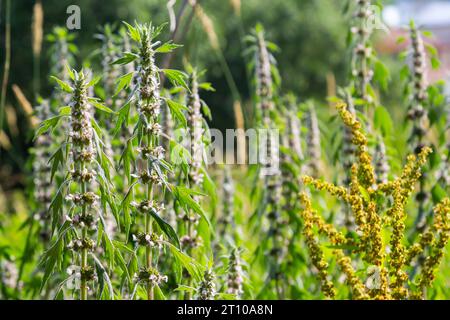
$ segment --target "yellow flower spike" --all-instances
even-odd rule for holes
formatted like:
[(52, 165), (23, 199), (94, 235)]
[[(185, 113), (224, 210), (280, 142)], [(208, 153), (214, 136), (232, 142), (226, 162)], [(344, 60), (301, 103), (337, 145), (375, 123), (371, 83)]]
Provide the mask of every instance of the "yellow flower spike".
[[(326, 264), (323, 260), (323, 254), (314, 236), (313, 228), (317, 227), (319, 234), (326, 236), (334, 246), (343, 246), (332, 251), (347, 279), (346, 284), (351, 288), (353, 299), (396, 299), (423, 298), (426, 287), (430, 286), (434, 278), (434, 273), (444, 254), (444, 248), (450, 238), (450, 199), (445, 199), (435, 207), (433, 224), (429, 230), (419, 236), (419, 241), (411, 246), (406, 247), (404, 241), (406, 227), (405, 223), (407, 216), (405, 209), (408, 199), (421, 175), (421, 167), (426, 163), (428, 156), (433, 150), (425, 146), (418, 155), (409, 155), (400, 176), (394, 180), (376, 184), (374, 171), (368, 151), (367, 140), (356, 117), (347, 111), (345, 104), (340, 103), (336, 106), (344, 123), (352, 131), (352, 140), (357, 148), (357, 160), (351, 169), (349, 189), (307, 176), (302, 177), (303, 182), (319, 190), (325, 190), (333, 196), (342, 200), (351, 207), (355, 218), (357, 239), (345, 236), (328, 223), (312, 208), (310, 200), (306, 194), (300, 194), (300, 200), (304, 208), (302, 214), (308, 246), (313, 256), (313, 260), (321, 273), (322, 289), (330, 296), (330, 284), (327, 278)], [(349, 254), (355, 254), (374, 267), (378, 273), (377, 287), (365, 289), (362, 281), (352, 267), (352, 258), (344, 248), (349, 245), (357, 246), (357, 250), (353, 250)], [(429, 254), (418, 277), (417, 290), (408, 288), (406, 284), (410, 278), (407, 271), (411, 266), (413, 259), (425, 252)], [(378, 202), (382, 196), (393, 201), (384, 201), (390, 205), (384, 215), (385, 206), (379, 207)], [(390, 250), (388, 254), (384, 237), (385, 227), (390, 227), (385, 231), (390, 231), (389, 238)]]
[(318, 228), (319, 232), (327, 237), (334, 245), (346, 244), (347, 240), (343, 234), (338, 231), (331, 225), (326, 223), (317, 213), (312, 207), (311, 202), (309, 198), (305, 193), (300, 193), (300, 200), (304, 207), (304, 212), (307, 212), (308, 218), (309, 221)]
[(387, 195), (391, 195), (393, 193), (394, 187), (394, 183), (393, 181), (389, 181), (389, 182), (378, 184), (378, 190), (386, 194)]
[(444, 250), (450, 238), (450, 198), (446, 198), (434, 207), (434, 219), (432, 227), (432, 230), (435, 234), (435, 240), (430, 249), (431, 253), (426, 259), (425, 263), (420, 275), (418, 287), (420, 291), (416, 293), (416, 297), (422, 294), (422, 298), (425, 298), (424, 295), (425, 288), (431, 286), (435, 276), (434, 274), (442, 259), (444, 254)]
[(404, 197), (408, 197), (414, 189), (415, 184), (421, 176), (421, 167), (427, 162), (428, 156), (432, 153), (432, 149), (428, 147), (424, 147), (421, 151), (417, 157), (414, 155), (409, 155), (407, 158), (407, 162), (404, 167), (400, 178), (402, 194)]
[(381, 266), (384, 258), (384, 248), (382, 238), (382, 229), (381, 220), (380, 216), (376, 213), (376, 205), (372, 202), (368, 203), (367, 211), (368, 217), (367, 222), (368, 226), (367, 228), (368, 236), (366, 240), (369, 242), (368, 248), (370, 249), (367, 255), (368, 261), (372, 264), (379, 267)]
[(406, 200), (404, 196), (403, 198), (400, 180), (396, 180), (393, 184), (393, 198), (394, 202), (391, 208), (387, 211), (387, 215), (391, 217), (392, 233), (390, 243), (391, 247), (390, 258), (390, 270), (389, 274), (395, 279), (390, 283), (390, 287), (393, 292), (394, 298), (399, 299), (407, 298), (407, 290), (403, 287), (405, 282), (408, 280), (408, 275), (402, 269), (406, 261), (407, 253), (402, 241), (404, 235), (406, 214), (404, 210), (404, 207)]
[[(312, 209), (310, 200), (306, 194), (302, 193), (300, 196), (300, 200), (304, 207), (304, 211), (301, 213), (305, 222), (305, 228), (307, 233), (312, 232), (312, 225), (316, 225), (318, 227), (319, 233), (326, 235), (334, 245), (347, 244), (347, 239), (331, 225), (324, 222), (322, 218)], [(347, 278), (347, 283), (351, 286), (355, 299), (366, 299), (369, 297), (365, 292), (365, 287), (357, 276), (351, 264), (351, 260), (343, 254), (342, 250), (335, 250), (332, 252), (336, 255), (338, 263)], [(310, 239), (306, 242), (311, 252), (314, 251), (314, 258), (318, 264), (320, 259), (317, 255), (317, 248), (315, 247), (317, 244), (314, 240), (314, 244)], [(322, 290), (324, 290), (324, 281), (322, 277)], [(328, 289), (326, 282), (325, 283), (325, 289)]]
[(412, 260), (423, 252), (426, 247), (431, 246), (434, 241), (434, 235), (432, 232), (428, 231), (419, 236), (419, 241), (408, 248), (406, 259), (405, 261), (405, 265), (410, 266), (412, 262)]
[(345, 187), (340, 187), (322, 180), (316, 179), (309, 176), (303, 176), (302, 179), (304, 184), (307, 185), (312, 185), (315, 189), (320, 190), (325, 190), (331, 194), (347, 202), (349, 198), (349, 196)]
[(346, 275), (346, 282), (352, 289), (353, 298), (359, 300), (365, 299), (369, 299), (369, 295), (366, 293), (366, 289), (364, 285), (361, 281), (356, 275), (355, 271), (351, 264), (351, 259), (343, 254), (342, 250), (335, 250), (334, 253), (337, 258), (337, 262), (345, 275)]
[(345, 103), (338, 103), (336, 107), (344, 123), (351, 131), (353, 136), (352, 141), (357, 147), (357, 154), (359, 162), (358, 171), (358, 178), (362, 186), (366, 188), (373, 186), (375, 183), (375, 175), (373, 166), (371, 162), (371, 156), (369, 155), (367, 146), (368, 142), (367, 139), (361, 129), (361, 123), (357, 120), (355, 115), (348, 111)]
[(358, 172), (358, 168), (357, 164), (353, 164), (351, 168), (350, 183), (350, 194), (354, 196), (357, 195), (359, 195), (360, 189), (359, 190)]
[(301, 212), (302, 217), (304, 221), (303, 232), (313, 265), (317, 268), (319, 278), (321, 282), (321, 289), (325, 296), (331, 299), (335, 297), (335, 290), (334, 286), (332, 282), (328, 280), (328, 270), (327, 272), (328, 265), (325, 261), (323, 252), (320, 247), (315, 237), (313, 230), (313, 216), (309, 199), (306, 193), (300, 193), (300, 199), (305, 207)]

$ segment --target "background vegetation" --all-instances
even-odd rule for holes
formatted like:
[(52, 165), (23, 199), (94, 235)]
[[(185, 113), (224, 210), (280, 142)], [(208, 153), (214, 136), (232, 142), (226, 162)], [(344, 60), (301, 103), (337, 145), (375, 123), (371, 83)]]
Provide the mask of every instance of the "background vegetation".
[[(304, 230), (304, 220), (310, 219), (306, 198), (300, 203), (298, 195), (306, 183), (299, 176), (304, 173), (338, 184), (350, 178), (350, 169), (346, 164), (360, 163), (354, 158), (347, 160), (345, 152), (351, 141), (334, 106), (338, 96), (345, 100), (347, 89), (354, 98), (357, 114), (368, 137), (367, 145), (374, 158), (375, 171), (386, 164), (386, 179), (392, 180), (400, 176), (408, 154), (416, 153), (412, 127), (408, 113), (414, 78), (407, 55), (374, 56), (372, 102), (358, 94), (353, 73), (354, 38), (349, 37), (350, 27), (354, 25), (353, 7), (346, 8), (345, 1), (323, 0), (262, 0), (198, 1), (202, 11), (194, 11), (188, 2), (179, 0), (174, 7), (174, 13), (182, 12), (174, 42), (182, 44), (167, 65), (167, 55), (157, 56), (156, 64), (162, 68), (184, 69), (190, 73), (188, 84), (192, 86), (192, 64), (198, 70), (207, 70), (201, 80), (210, 82), (215, 90), (201, 91), (200, 96), (210, 108), (212, 117), (207, 120), (209, 127), (223, 130), (239, 126), (254, 127), (262, 124), (259, 107), (264, 99), (258, 92), (258, 81), (251, 63), (259, 47), (251, 49), (255, 40), (245, 41), (253, 30), (253, 36), (263, 33), (272, 55), (273, 97), (267, 98), (277, 106), (265, 116), (287, 133), (287, 118), (301, 119), (301, 146), (304, 156), (294, 155), (286, 147), (282, 150), (286, 157), (282, 172), (283, 196), (282, 218), (278, 220), (270, 216), (270, 210), (275, 210), (277, 200), (264, 193), (264, 188), (279, 182), (258, 180), (258, 168), (236, 166), (229, 172), (218, 166), (211, 167), (206, 185), (196, 186), (187, 176), (183, 183), (206, 192), (209, 200), (199, 201), (220, 235), (209, 234), (202, 218), (196, 228), (209, 248), (201, 252), (185, 250), (186, 258), (171, 247), (162, 256), (176, 256), (175, 261), (185, 267), (187, 256), (195, 258), (203, 275), (179, 283), (179, 272), (169, 276), (165, 295), (156, 291), (156, 298), (192, 298), (192, 286), (199, 290), (215, 281), (221, 298), (265, 298), (312, 299), (330, 297), (355, 299), (355, 286), (344, 284), (343, 274), (330, 272), (343, 261), (333, 255), (336, 247), (350, 256), (352, 245), (326, 240), (323, 258), (330, 261), (328, 274), (318, 284), (317, 277), (322, 274), (307, 248), (313, 248), (308, 238), (318, 229)], [(60, 276), (64, 278), (65, 268), (49, 280), (49, 290), (39, 293), (41, 280), (50, 275), (36, 267), (49, 243), (41, 244), (34, 236), (30, 224), (39, 205), (35, 198), (36, 184), (32, 176), (35, 153), (33, 138), (36, 129), (34, 115), (26, 106), (27, 100), (32, 106), (41, 105), (40, 98), (54, 95), (56, 83), (50, 79), (55, 62), (51, 60), (51, 42), (44, 40), (38, 69), (32, 48), (33, 8), (35, 1), (11, 1), (11, 71), (7, 88), (3, 143), (0, 150), (0, 255), (3, 265), (3, 295), (7, 298), (51, 298)], [(95, 37), (106, 23), (121, 28), (123, 21), (153, 22), (154, 27), (170, 20), (165, 0), (101, 1), (80, 0), (75, 2), (81, 9), (81, 30), (70, 31), (76, 48), (72, 66), (89, 68), (100, 75), (104, 58), (100, 49), (101, 41)], [(448, 159), (448, 106), (442, 92), (443, 82), (427, 86), (430, 130), (428, 143), (434, 151), (427, 166), (427, 213), (448, 195), (448, 184), (442, 181), (441, 168)], [(105, 268), (112, 273), (120, 269), (121, 276), (111, 280), (116, 291), (100, 290), (97, 299), (112, 295), (118, 298), (129, 298), (131, 293), (124, 289), (124, 273), (137, 272), (128, 235), (119, 234), (113, 249), (104, 248), (106, 257), (115, 261), (115, 265)], [(311, 191), (313, 209), (318, 211), (326, 223), (343, 226), (345, 203), (320, 191)], [(64, 26), (67, 18), (66, 9), (73, 1), (43, 1), (43, 35), (49, 35), (55, 26)], [(406, 212), (404, 241), (411, 245), (420, 239), (417, 223), (417, 196), (405, 186), (408, 202), (404, 204)], [(449, 298), (450, 258), (445, 255), (430, 289), (423, 294), (427, 298)], [(124, 178), (126, 171), (111, 179), (117, 187), (116, 209), (120, 214), (117, 224), (136, 233), (137, 227), (124, 219), (128, 194)], [(390, 197), (384, 203), (362, 183), (357, 198), (386, 208), (393, 203)], [(365, 278), (367, 267), (377, 263), (365, 261), (369, 252), (359, 253), (353, 262), (356, 275)], [(223, 228), (224, 216), (231, 203), (234, 230)], [(229, 292), (232, 272), (243, 284), (242, 292)], [(324, 279), (339, 283), (336, 296), (326, 294)], [(52, 263), (52, 253), (48, 251), (42, 261), (53, 266), (60, 264), (65, 267), (68, 259)], [(184, 103), (186, 93), (177, 88), (171, 92), (177, 102)], [(169, 25), (158, 38), (164, 43), (172, 38)], [(358, 239), (357, 233), (345, 224), (344, 237)], [(427, 59), (436, 62), (438, 55), (430, 45), (427, 49)], [(182, 189), (175, 189), (175, 207), (187, 199), (181, 196)], [(2, 0), (0, 30), (5, 30), (5, 0)], [(386, 34), (376, 30), (371, 42), (383, 41)], [(411, 279), (418, 272), (415, 266), (406, 264)], [(150, 297), (148, 288), (137, 292), (138, 298)], [(233, 265), (235, 254), (239, 255), (243, 270)], [(0, 61), (4, 61), (5, 43), (2, 36)], [(172, 264), (162, 258), (164, 271), (171, 270)], [(11, 84), (20, 87), (24, 97), (18, 97)], [(391, 224), (381, 234), (390, 240)], [(181, 240), (186, 230), (178, 226), (176, 230)], [(57, 292), (56, 298), (71, 297), (70, 293)], [(197, 212), (196, 205), (191, 203), (184, 210)], [(381, 294), (370, 292), (370, 298), (387, 298)], [(243, 120), (236, 111), (237, 101), (242, 108)], [(12, 263), (16, 266), (7, 272), (4, 263)], [(95, 85), (94, 95), (101, 95), (100, 85)], [(267, 238), (260, 239), (257, 234), (267, 231)], [(165, 89), (173, 89), (170, 81), (165, 81)], [(103, 117), (98, 123), (111, 126)], [(382, 158), (376, 158), (382, 144)], [(430, 248), (423, 251), (430, 255), (435, 252)], [(277, 242), (280, 238), (286, 237), (287, 242)], [(128, 262), (126, 268), (121, 264), (124, 259)], [(229, 184), (234, 192), (227, 194)], [(173, 243), (169, 232), (163, 232)], [(426, 221), (432, 223), (431, 212)], [(211, 269), (217, 279), (208, 274)], [(116, 256), (121, 251), (125, 257)], [(368, 104), (368, 112), (362, 110)]]

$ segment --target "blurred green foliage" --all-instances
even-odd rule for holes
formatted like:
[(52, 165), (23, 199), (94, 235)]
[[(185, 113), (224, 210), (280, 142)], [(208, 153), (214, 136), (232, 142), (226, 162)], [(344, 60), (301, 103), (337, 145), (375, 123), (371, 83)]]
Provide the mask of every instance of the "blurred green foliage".
[[(346, 17), (342, 15), (342, 4), (332, 0), (307, 0), (303, 1), (291, 0), (278, 1), (266, 0), (243, 0), (240, 17), (234, 12), (230, 0), (199, 1), (205, 12), (212, 20), (225, 57), (241, 95), (246, 100), (249, 96), (248, 84), (245, 69), (246, 61), (243, 56), (244, 48), (241, 39), (257, 22), (261, 22), (268, 32), (269, 39), (278, 44), (280, 51), (277, 56), (284, 89), (295, 92), (301, 97), (324, 97), (326, 93), (326, 74), (333, 71), (341, 84), (346, 75), (344, 71), (347, 62), (345, 58)], [(100, 43), (92, 36), (98, 32), (100, 26), (110, 22), (119, 25), (121, 21), (152, 21), (157, 24), (167, 22), (169, 18), (165, 0), (137, 0), (131, 1), (111, 0), (106, 3), (102, 1), (79, 0), (75, 2), (66, 0), (56, 1), (43, 1), (44, 13), (44, 33), (48, 34), (55, 25), (65, 25), (68, 15), (65, 11), (70, 4), (77, 4), (81, 9), (81, 30), (74, 30), (77, 36), (76, 43), (80, 50), (77, 66), (88, 59), (92, 60), (93, 71), (98, 70), (99, 58), (92, 55)], [(194, 17), (186, 36), (182, 41), (184, 48), (178, 51), (174, 63), (175, 67), (179, 67), (184, 56), (200, 68), (208, 69), (208, 81), (212, 82), (217, 91), (204, 97), (212, 107), (214, 126), (221, 128), (229, 128), (234, 126), (231, 95), (220, 64), (199, 21)], [(10, 82), (18, 84), (31, 101), (34, 94), (32, 90), (32, 73), (31, 28), (33, 0), (12, 2), (12, 60)], [(42, 84), (42, 92), (38, 93), (44, 97), (48, 95), (51, 89), (49, 82), (49, 64), (47, 52), (49, 44), (44, 40), (40, 79)], [(26, 146), (22, 144), (17, 153), (22, 157), (26, 157)], [(184, 27), (191, 10), (186, 8), (181, 27)], [(177, 13), (184, 0), (178, 0), (174, 9)], [(15, 103), (12, 92), (8, 89), (8, 101)], [(21, 132), (26, 132), (27, 127), (21, 127)], [(26, 135), (21, 135), (21, 141), (26, 140)], [(164, 36), (169, 37), (168, 29)]]

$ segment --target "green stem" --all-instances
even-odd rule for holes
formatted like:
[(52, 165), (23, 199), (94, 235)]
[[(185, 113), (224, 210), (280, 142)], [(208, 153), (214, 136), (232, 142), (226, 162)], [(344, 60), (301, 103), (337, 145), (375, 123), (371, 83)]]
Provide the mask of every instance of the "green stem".
[(31, 217), (25, 245), (21, 258), (18, 277), (17, 276), (16, 286), (15, 290), (17, 295), (19, 294), (19, 285), (21, 281), (26, 263), (30, 260), (31, 260), (31, 257), (34, 252), (31, 252), (30, 249), (31, 244), (31, 240), (33, 236), (34, 218), (32, 218)]
[(227, 62), (226, 61), (223, 51), (219, 49), (215, 51), (219, 60), (219, 62), (227, 83), (230, 89), (234, 101), (241, 101), (241, 99), (239, 91)]
[[(85, 278), (83, 277), (82, 276), (80, 289), (81, 291), (81, 300), (87, 300), (87, 282)], [(81, 256), (82, 254), (81, 261), (81, 270), (85, 270), (86, 269), (88, 265), (87, 260), (87, 249), (83, 248), (82, 251)], [(85, 228), (83, 228), (83, 240), (87, 235), (87, 233)]]
[[(150, 270), (152, 266), (152, 248), (147, 245), (145, 255), (145, 263), (147, 270)], [(149, 214), (145, 214), (145, 233), (151, 235), (152, 231), (152, 222)], [(154, 300), (154, 292), (153, 287), (149, 281), (147, 284), (147, 300)], [(147, 200), (150, 201), (153, 199), (153, 186), (150, 182), (147, 186)], [(153, 145), (153, 140), (151, 135), (147, 135), (147, 146), (151, 148)], [(150, 174), (150, 169), (149, 160), (146, 161), (147, 169)], [(148, 122), (153, 122), (153, 119), (149, 119)]]
[[(152, 266), (152, 249), (149, 245), (146, 248), (146, 266), (149, 270)], [(145, 229), (147, 234), (151, 234), (152, 232), (152, 223), (150, 218), (148, 214), (146, 214), (145, 217)], [(149, 300), (153, 300), (154, 298), (153, 286), (149, 282), (147, 285), (147, 299)], [(147, 188), (147, 192), (148, 200), (151, 200), (153, 197), (153, 187), (150, 183)]]
[[(87, 258), (88, 254), (88, 253), (86, 248), (83, 248), (81, 254), (81, 272), (80, 299), (83, 300), (87, 300), (87, 283), (86, 279), (83, 275), (83, 271), (87, 270), (88, 264)], [(83, 225), (82, 232), (82, 238), (83, 240), (87, 238), (87, 227)], [(81, 192), (84, 194), (86, 191), (86, 185), (84, 181), (82, 181), (81, 184)], [(85, 217), (86, 213), (86, 205), (82, 205), (82, 216)], [(83, 161), (81, 164), (81, 172), (83, 172), (85, 166)]]

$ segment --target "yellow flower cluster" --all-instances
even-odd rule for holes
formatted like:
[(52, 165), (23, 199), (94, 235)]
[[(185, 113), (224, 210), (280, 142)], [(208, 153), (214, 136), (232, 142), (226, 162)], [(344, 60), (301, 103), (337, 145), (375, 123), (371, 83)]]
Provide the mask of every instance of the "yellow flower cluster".
[(371, 187), (375, 182), (375, 176), (374, 169), (371, 162), (371, 157), (368, 152), (368, 141), (361, 128), (361, 123), (356, 119), (356, 115), (350, 112), (346, 109), (346, 104), (342, 103), (338, 103), (336, 107), (345, 125), (351, 130), (352, 136), (352, 141), (357, 148), (357, 154), (359, 162), (358, 171), (359, 180), (361, 185), (366, 188)]
[(450, 199), (446, 198), (434, 208), (434, 221), (431, 229), (434, 234), (430, 248), (431, 254), (426, 258), (425, 263), (419, 278), (418, 290), (415, 294), (415, 297), (425, 298), (423, 293), (425, 288), (430, 286), (435, 277), (435, 271), (443, 257), (444, 253), (444, 249), (448, 242), (450, 237)]
[(300, 194), (300, 199), (305, 206), (301, 213), (302, 217), (304, 221), (303, 232), (313, 265), (317, 268), (318, 272), (319, 279), (321, 280), (321, 285), (322, 291), (326, 297), (330, 298), (334, 298), (336, 293), (334, 286), (332, 282), (328, 280), (328, 263), (325, 261), (323, 252), (320, 247), (316, 239), (313, 231), (314, 221), (314, 215), (309, 200), (306, 195), (307, 194)]
[[(417, 157), (413, 155), (409, 156), (400, 176), (392, 181), (377, 184), (367, 145), (367, 140), (355, 115), (347, 111), (345, 104), (339, 103), (337, 108), (343, 121), (352, 133), (352, 142), (356, 145), (358, 159), (351, 169), (351, 180), (349, 188), (343, 187), (307, 176), (302, 177), (303, 183), (317, 190), (324, 190), (345, 203), (351, 208), (356, 223), (358, 239), (348, 238), (330, 224), (326, 223), (312, 207), (311, 202), (306, 193), (301, 193), (300, 198), (303, 208), (301, 213), (305, 226), (303, 231), (314, 265), (318, 268), (324, 292), (330, 298), (334, 297), (336, 291), (328, 279), (327, 264), (324, 260), (324, 254), (316, 239), (313, 226), (317, 228), (318, 233), (328, 238), (330, 242), (338, 248), (333, 250), (336, 260), (346, 277), (346, 282), (352, 290), (352, 299), (396, 299), (423, 298), (424, 289), (432, 284), (434, 273), (442, 258), (445, 246), (450, 238), (450, 200), (446, 198), (434, 208), (434, 221), (431, 229), (420, 236), (418, 242), (407, 246), (404, 237), (406, 228), (405, 221), (407, 217), (405, 207), (421, 174), (421, 169), (432, 150), (425, 146)], [(352, 266), (352, 255), (360, 258), (378, 271), (378, 278), (377, 286), (365, 287)], [(424, 266), (418, 277), (417, 286), (407, 286), (412, 261), (419, 255), (429, 251), (425, 248), (429, 248), (430, 255), (426, 259)], [(345, 250), (350, 246), (355, 247), (354, 250)], [(389, 206), (386, 210), (386, 202)]]

